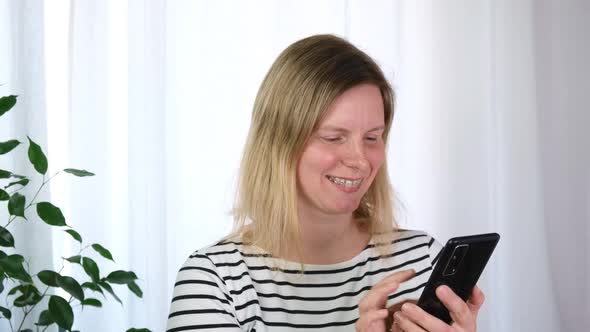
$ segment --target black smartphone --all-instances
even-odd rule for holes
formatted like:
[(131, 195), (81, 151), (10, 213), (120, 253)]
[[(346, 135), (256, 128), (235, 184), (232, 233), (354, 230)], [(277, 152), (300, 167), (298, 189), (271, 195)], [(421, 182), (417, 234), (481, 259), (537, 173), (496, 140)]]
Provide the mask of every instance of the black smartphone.
[(430, 314), (450, 324), (452, 320), (447, 309), (439, 300), (435, 293), (437, 287), (444, 284), (448, 286), (460, 297), (465, 301), (468, 299), (496, 246), (500, 238), (499, 234), (495, 233), (489, 233), (451, 238), (446, 244), (442, 251), (431, 275), (418, 301), (417, 305)]

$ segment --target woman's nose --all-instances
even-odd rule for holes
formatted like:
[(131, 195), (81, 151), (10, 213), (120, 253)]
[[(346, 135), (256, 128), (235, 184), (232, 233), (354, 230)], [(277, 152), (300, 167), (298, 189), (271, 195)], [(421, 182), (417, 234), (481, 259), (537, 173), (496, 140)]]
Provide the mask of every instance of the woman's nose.
[(351, 143), (347, 150), (348, 150), (342, 161), (345, 166), (361, 171), (365, 170), (369, 167), (369, 163), (366, 157), (363, 144), (361, 143)]

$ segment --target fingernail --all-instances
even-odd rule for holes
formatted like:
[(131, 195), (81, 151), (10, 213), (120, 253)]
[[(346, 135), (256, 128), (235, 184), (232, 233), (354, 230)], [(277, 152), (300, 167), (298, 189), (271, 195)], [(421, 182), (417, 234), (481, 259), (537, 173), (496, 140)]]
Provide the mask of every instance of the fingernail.
[(442, 285), (438, 287), (437, 290), (442, 295), (447, 295), (449, 290), (448, 286), (444, 285)]
[(410, 303), (404, 303), (401, 308), (404, 312), (412, 313), (415, 309)]

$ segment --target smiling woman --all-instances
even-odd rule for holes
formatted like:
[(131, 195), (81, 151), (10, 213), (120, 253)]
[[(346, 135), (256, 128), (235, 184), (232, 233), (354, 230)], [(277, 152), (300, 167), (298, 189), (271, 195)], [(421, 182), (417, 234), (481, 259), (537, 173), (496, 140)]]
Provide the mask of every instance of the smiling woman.
[[(330, 35), (317, 35), (294, 43), (280, 55), (270, 69), (260, 88), (255, 102), (251, 126), (242, 161), (237, 203), (234, 212), (239, 226), (237, 234), (277, 256), (288, 256), (302, 262), (317, 255), (316, 249), (312, 255), (304, 254), (305, 247), (301, 241), (303, 232), (309, 231), (304, 224), (329, 225), (332, 234), (338, 234), (339, 228), (352, 223), (330, 222), (334, 211), (311, 217), (315, 220), (309, 224), (301, 214), (318, 212), (305, 207), (324, 193), (308, 191), (329, 188), (326, 176), (347, 177), (362, 175), (371, 176), (362, 185), (362, 190), (353, 195), (357, 200), (346, 214), (355, 214), (355, 224), (363, 224), (369, 233), (384, 232), (395, 226), (392, 215), (390, 187), (386, 168), (379, 165), (368, 171), (366, 166), (355, 170), (339, 162), (366, 163), (369, 151), (372, 160), (375, 154), (384, 154), (385, 144), (358, 146), (359, 139), (376, 127), (383, 127), (379, 134), (385, 142), (392, 122), (394, 94), (382, 71), (369, 56), (344, 40)], [(312, 169), (319, 158), (333, 158), (331, 169)], [(276, 240), (279, 233), (282, 241)], [(342, 218), (341, 212), (336, 218)]]
[(335, 100), (319, 124), (318, 128), (309, 139), (299, 160), (297, 171), (298, 189), (298, 209), (300, 222), (313, 219), (312, 215), (318, 214), (331, 215), (352, 214), (359, 206), (362, 198), (369, 188), (385, 160), (385, 146), (383, 138), (384, 120), (383, 101), (379, 89), (371, 84), (364, 84), (349, 89)]
[[(397, 326), (418, 327), (434, 330), (449, 326), (411, 305), (415, 311), (397, 312), (399, 325), (392, 326), (393, 313), (404, 303), (418, 298), (436, 262), (441, 246), (427, 233), (399, 229), (392, 215), (392, 196), (386, 166), (385, 148), (393, 117), (394, 94), (382, 71), (369, 56), (345, 40), (331, 35), (316, 35), (296, 42), (283, 51), (270, 69), (259, 90), (254, 107), (251, 126), (242, 161), (237, 198), (234, 208), (236, 227), (234, 232), (216, 244), (199, 250), (190, 256), (178, 274), (168, 321), (168, 332), (201, 330), (238, 331), (343, 330), (384, 331)], [(476, 295), (471, 312), (464, 301), (457, 305), (465, 319), (452, 327), (474, 332), (476, 311), (484, 300)], [(459, 299), (453, 294), (447, 294), (447, 299)]]

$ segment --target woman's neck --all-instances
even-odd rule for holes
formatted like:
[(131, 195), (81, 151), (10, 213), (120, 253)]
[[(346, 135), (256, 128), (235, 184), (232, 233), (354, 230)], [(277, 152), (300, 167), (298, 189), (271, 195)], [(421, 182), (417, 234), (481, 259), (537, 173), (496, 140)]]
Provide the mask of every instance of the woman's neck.
[(296, 252), (296, 248), (289, 248), (286, 259), (301, 262), (307, 264), (317, 264), (321, 265), (334, 264), (349, 260), (359, 254), (366, 246), (369, 242), (371, 237), (370, 232), (356, 222), (351, 214), (347, 215), (316, 215), (314, 216), (299, 212), (300, 219), (299, 224), (300, 232), (301, 256)]

